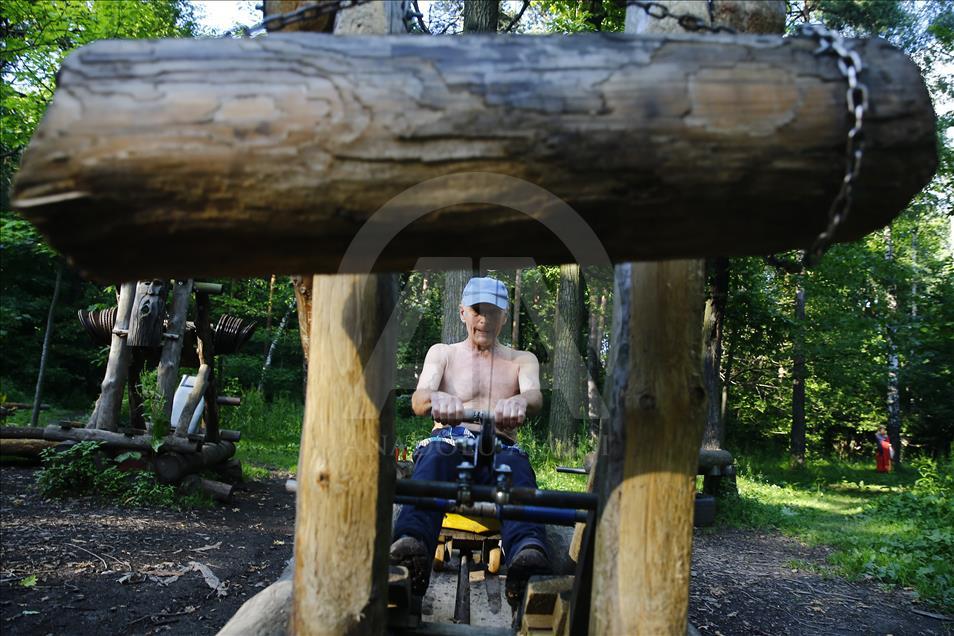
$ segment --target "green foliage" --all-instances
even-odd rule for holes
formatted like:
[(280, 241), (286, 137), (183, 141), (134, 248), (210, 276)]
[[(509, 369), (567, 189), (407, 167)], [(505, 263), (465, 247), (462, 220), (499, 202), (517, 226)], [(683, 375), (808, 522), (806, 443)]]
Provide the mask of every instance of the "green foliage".
[(117, 464), (134, 456), (125, 452), (112, 461), (101, 451), (99, 442), (86, 441), (78, 443), (63, 451), (48, 449), (42, 452), (43, 468), (38, 472), (37, 483), (40, 493), (47, 497), (92, 496), (114, 501), (127, 506), (150, 506), (183, 508), (206, 507), (209, 502), (204, 497), (192, 495), (180, 497), (173, 486), (157, 483), (154, 473), (146, 471), (126, 472), (118, 470)]
[(537, 0), (534, 4), (540, 9), (544, 16), (546, 27), (549, 32), (568, 33), (591, 31), (599, 31), (610, 32), (623, 30), (625, 19), (625, 4), (612, 0)]
[(834, 572), (850, 577), (870, 577), (886, 583), (913, 588), (924, 601), (935, 604), (949, 612), (954, 606), (954, 462), (941, 465), (927, 458), (914, 461), (914, 470), (885, 474), (874, 473), (872, 460), (864, 464), (823, 460), (812, 461), (801, 471), (785, 470), (786, 459), (762, 456), (739, 459), (739, 498), (722, 500), (719, 507), (719, 523), (735, 526), (778, 529), (813, 544), (826, 544), (835, 548), (828, 560)]

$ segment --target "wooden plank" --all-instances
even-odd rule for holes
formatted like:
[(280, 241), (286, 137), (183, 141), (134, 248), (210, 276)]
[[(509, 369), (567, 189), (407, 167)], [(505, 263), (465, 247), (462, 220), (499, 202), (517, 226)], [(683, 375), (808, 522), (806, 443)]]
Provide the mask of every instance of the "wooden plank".
[[(57, 93), (18, 171), (13, 204), (81, 269), (97, 277), (212, 274), (233, 276), (307, 272), (366, 271), (375, 259), (341, 262), (345, 250), (367, 220), (389, 201), (393, 224), (377, 217), (382, 249), (390, 231), (427, 212), (387, 246), (374, 265), (377, 271), (409, 270), (420, 256), (533, 256), (540, 263), (593, 259), (593, 254), (577, 255), (573, 236), (555, 235), (537, 220), (563, 222), (550, 193), (581, 215), (614, 261), (769, 253), (809, 245), (825, 225), (830, 204), (842, 180), (847, 122), (844, 81), (832, 56), (816, 56), (814, 41), (771, 36), (586, 34), (522, 37), (473, 34), (465, 38), (347, 37), (299, 32), (252, 40), (100, 41), (78, 50), (64, 62)], [(854, 240), (890, 221), (933, 175), (937, 163), (935, 115), (916, 65), (882, 39), (851, 41), (864, 62), (872, 107), (865, 116), (866, 149), (854, 207), (836, 239)]]

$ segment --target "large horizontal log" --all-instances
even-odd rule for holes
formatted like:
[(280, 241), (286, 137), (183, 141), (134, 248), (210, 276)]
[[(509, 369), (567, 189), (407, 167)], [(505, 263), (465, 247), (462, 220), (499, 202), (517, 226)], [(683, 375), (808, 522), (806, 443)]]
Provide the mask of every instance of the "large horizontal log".
[(57, 442), (40, 439), (20, 439), (0, 438), (0, 455), (9, 455), (22, 457), (37, 458), (43, 450), (56, 446)]
[[(600, 243), (613, 261), (769, 253), (809, 245), (826, 223), (829, 206), (842, 181), (847, 130), (846, 85), (832, 56), (816, 56), (814, 41), (770, 36), (636, 36), (612, 34), (536, 37), (413, 38), (283, 34), (252, 40), (100, 41), (74, 52), (61, 67), (56, 95), (17, 173), (14, 203), (77, 267), (98, 278), (351, 271), (410, 269), (420, 256), (532, 256), (539, 262), (600, 262)], [(839, 241), (853, 240), (888, 223), (927, 182), (937, 166), (935, 118), (926, 88), (913, 61), (881, 39), (851, 41), (867, 68), (860, 76), (870, 89), (870, 108), (864, 118), (866, 148), (852, 213), (836, 235)], [(371, 239), (342, 264), (344, 251), (363, 226)], [(579, 224), (558, 199), (570, 205), (596, 234)]]

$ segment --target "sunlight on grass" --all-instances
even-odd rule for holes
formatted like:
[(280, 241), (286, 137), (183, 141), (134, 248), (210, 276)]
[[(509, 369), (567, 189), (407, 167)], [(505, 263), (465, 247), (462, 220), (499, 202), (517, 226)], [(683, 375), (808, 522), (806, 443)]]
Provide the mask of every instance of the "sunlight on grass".
[(775, 459), (748, 458), (740, 461), (739, 498), (724, 500), (720, 506), (720, 519), (723, 524), (742, 527), (775, 528), (808, 543), (829, 545), (835, 549), (829, 559), (836, 572), (849, 577), (868, 577), (913, 589), (920, 597), (951, 612), (954, 606), (954, 465), (940, 466), (929, 460), (917, 460), (906, 470), (885, 475), (874, 473), (869, 465), (820, 461), (800, 471), (789, 471)]

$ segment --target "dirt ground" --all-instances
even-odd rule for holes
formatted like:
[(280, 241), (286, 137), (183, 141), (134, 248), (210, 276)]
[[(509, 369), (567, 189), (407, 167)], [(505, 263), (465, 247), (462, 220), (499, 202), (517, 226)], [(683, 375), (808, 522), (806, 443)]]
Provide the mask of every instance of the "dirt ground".
[[(44, 501), (34, 490), (34, 469), (4, 466), (0, 471), (0, 631), (4, 634), (76, 634), (95, 631), (97, 636), (116, 634), (200, 634), (217, 632), (245, 600), (277, 578), (292, 552), (294, 500), (283, 488), (284, 476), (277, 474), (238, 493), (232, 505), (182, 513), (168, 510), (119, 508), (88, 499)], [(825, 549), (806, 547), (780, 535), (724, 530), (695, 532), (689, 619), (703, 635), (745, 634), (852, 634), (937, 635), (954, 633), (954, 624), (921, 613), (931, 610), (914, 604), (903, 591), (882, 591), (874, 582), (850, 582), (824, 574)]]

